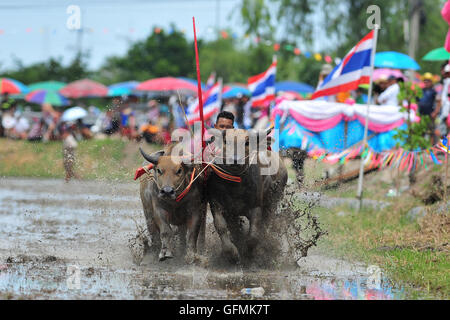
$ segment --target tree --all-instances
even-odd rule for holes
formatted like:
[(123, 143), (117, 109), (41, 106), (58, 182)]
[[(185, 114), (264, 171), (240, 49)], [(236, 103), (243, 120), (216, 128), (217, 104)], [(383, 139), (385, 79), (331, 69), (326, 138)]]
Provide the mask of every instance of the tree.
[(260, 36), (271, 37), (274, 30), (273, 26), (271, 24), (271, 16), (270, 11), (266, 4), (264, 0), (243, 0), (240, 10), (242, 20), (244, 24), (246, 34), (251, 35)]
[[(369, 16), (366, 11), (370, 5), (378, 5), (381, 10), (381, 27), (378, 44), (378, 51), (394, 51), (407, 52), (407, 45), (404, 32), (404, 22), (410, 18), (410, 1), (406, 0), (280, 0), (271, 0), (279, 4), (279, 8), (277, 16), (278, 20), (285, 30), (283, 37), (290, 40), (295, 40), (305, 44), (314, 44), (315, 27), (325, 29), (330, 40), (327, 48), (323, 50), (333, 50), (337, 56), (344, 56), (362, 37), (368, 33), (366, 22)], [(446, 22), (440, 17), (440, 10), (446, 0), (422, 0), (423, 5), (421, 14), (420, 37), (420, 44), (417, 56), (422, 57), (430, 50), (442, 46), (448, 29)], [(439, 64), (418, 61), (427, 70), (435, 73), (439, 73)], [(319, 15), (324, 24), (317, 26), (317, 19)]]
[(65, 82), (69, 82), (83, 78), (91, 75), (88, 71), (86, 62), (87, 56), (77, 55), (69, 64), (68, 66), (64, 66), (61, 61), (61, 58), (56, 59), (52, 58), (45, 62), (36, 63), (29, 66), (24, 66), (20, 60), (15, 60), (15, 67), (11, 70), (4, 71), (1, 75), (3, 77), (9, 77), (20, 81), (27, 84), (48, 80), (53, 80)]
[(134, 43), (123, 57), (109, 57), (100, 70), (100, 74), (107, 78), (117, 81), (125, 81), (131, 79), (141, 81), (156, 77), (175, 76), (194, 77), (195, 73), (195, 62), (193, 42), (188, 42), (183, 33), (172, 27), (171, 31), (167, 32), (161, 29), (156, 32), (157, 29), (145, 40)]

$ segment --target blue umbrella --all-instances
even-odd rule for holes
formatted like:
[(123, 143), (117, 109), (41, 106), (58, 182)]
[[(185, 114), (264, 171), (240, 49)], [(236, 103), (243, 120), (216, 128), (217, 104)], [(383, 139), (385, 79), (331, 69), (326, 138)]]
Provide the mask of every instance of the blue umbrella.
[(315, 90), (315, 88), (307, 84), (303, 83), (288, 81), (284, 81), (286, 82), (279, 82), (275, 84), (275, 86), (276, 92), (283, 91), (290, 91), (297, 92), (302, 94), (313, 93)]
[(418, 70), (421, 68), (416, 61), (407, 55), (397, 52), (381, 52), (376, 54), (375, 59), (375, 67), (381, 68), (402, 69), (407, 69)]
[(251, 92), (247, 89), (242, 87), (235, 86), (237, 87), (233, 87), (224, 93), (223, 92), (222, 98), (226, 99), (233, 98), (237, 97), (238, 95), (247, 96), (251, 96)]
[(135, 81), (126, 81), (128, 82), (123, 82), (111, 85), (108, 88), (108, 97), (118, 96), (129, 95), (139, 84), (139, 82)]

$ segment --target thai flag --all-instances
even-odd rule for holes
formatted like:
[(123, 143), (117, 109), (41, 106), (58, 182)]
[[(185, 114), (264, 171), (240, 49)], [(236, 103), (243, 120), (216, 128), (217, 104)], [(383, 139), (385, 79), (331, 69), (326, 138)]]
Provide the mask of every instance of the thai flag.
[(206, 90), (208, 90), (215, 84), (216, 80), (216, 73), (214, 72), (213, 71), (207, 80), (206, 85)]
[(251, 102), (253, 107), (262, 106), (267, 102), (275, 99), (275, 81), (276, 75), (277, 61), (274, 61), (270, 67), (264, 72), (258, 75), (248, 78), (248, 88), (252, 94)]
[(342, 61), (331, 73), (316, 90), (311, 99), (315, 99), (324, 96), (334, 95), (341, 92), (345, 92), (357, 89), (360, 84), (369, 84), (372, 70), (371, 63), (372, 50), (374, 49), (374, 31), (371, 31), (368, 35), (361, 40), (343, 59)]
[[(210, 119), (213, 116), (220, 111), (221, 107), (222, 100), (221, 95), (222, 87), (221, 83), (217, 83), (210, 88), (203, 96), (203, 112), (205, 121)], [(198, 97), (192, 104), (187, 107), (187, 113), (188, 123), (192, 124), (200, 120), (199, 107)]]

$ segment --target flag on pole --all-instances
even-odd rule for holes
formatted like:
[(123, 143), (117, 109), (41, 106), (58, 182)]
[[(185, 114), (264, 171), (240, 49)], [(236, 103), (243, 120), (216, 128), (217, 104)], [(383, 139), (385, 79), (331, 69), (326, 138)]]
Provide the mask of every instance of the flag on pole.
[(269, 68), (264, 72), (258, 75), (248, 78), (248, 88), (252, 94), (251, 103), (253, 107), (264, 105), (267, 101), (271, 101), (275, 99), (275, 83), (276, 75), (277, 61), (275, 60)]
[(332, 95), (357, 89), (360, 84), (369, 84), (372, 70), (371, 67), (371, 60), (372, 52), (374, 49), (374, 31), (371, 31), (368, 35), (363, 38), (342, 60), (340, 64), (334, 68), (334, 69), (317, 89), (311, 99), (315, 99), (320, 97)]
[[(204, 103), (203, 108), (204, 119), (207, 120), (213, 116), (220, 111), (222, 102), (221, 97), (222, 85), (220, 81), (210, 89), (204, 94), (203, 99)], [(200, 121), (199, 110), (200, 107), (198, 97), (193, 103), (188, 106), (187, 111), (187, 115), (188, 123), (192, 124), (198, 121)]]
[(216, 80), (216, 73), (214, 72), (212, 72), (210, 76), (208, 78), (206, 84), (206, 90), (208, 90), (215, 84)]

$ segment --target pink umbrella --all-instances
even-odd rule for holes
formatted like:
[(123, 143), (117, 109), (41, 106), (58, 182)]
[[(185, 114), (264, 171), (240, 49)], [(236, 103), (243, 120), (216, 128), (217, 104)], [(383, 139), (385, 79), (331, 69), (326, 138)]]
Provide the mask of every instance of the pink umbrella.
[(136, 90), (143, 91), (170, 91), (183, 90), (187, 90), (195, 92), (197, 91), (197, 86), (190, 82), (186, 81), (182, 79), (170, 77), (163, 77), (161, 78), (157, 78), (146, 81), (139, 84), (136, 88)]
[(401, 77), (401, 78), (405, 78), (403, 74), (400, 70), (393, 69), (381, 68), (382, 69), (378, 69), (374, 70), (373, 76), (373, 80), (376, 81), (383, 77), (389, 78), (390, 76), (394, 76), (398, 78)]
[(60, 90), (60, 93), (66, 97), (71, 98), (96, 97), (105, 97), (108, 93), (108, 88), (102, 84), (88, 79), (83, 79), (70, 83)]

